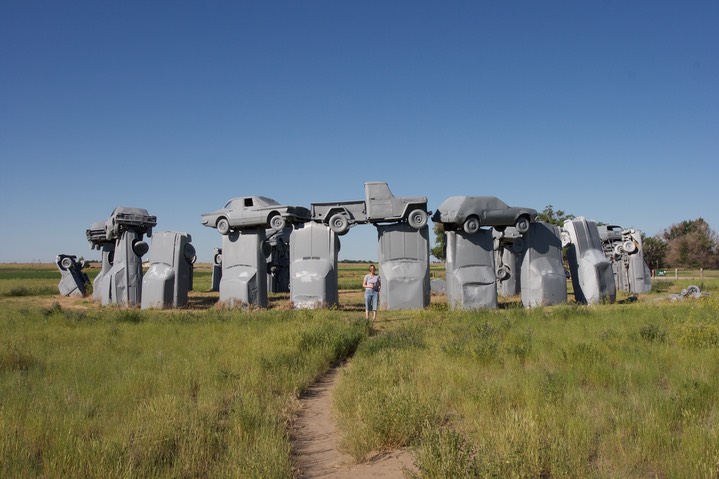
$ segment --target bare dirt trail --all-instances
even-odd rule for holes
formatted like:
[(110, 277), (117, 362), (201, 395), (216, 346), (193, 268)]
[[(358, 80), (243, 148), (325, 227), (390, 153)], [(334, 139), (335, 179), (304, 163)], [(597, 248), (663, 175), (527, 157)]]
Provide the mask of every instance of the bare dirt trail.
[(300, 399), (302, 405), (292, 431), (293, 446), (295, 459), (299, 472), (299, 477), (303, 479), (368, 479), (372, 478), (401, 479), (405, 477), (404, 470), (416, 471), (411, 454), (405, 451), (397, 451), (376, 456), (369, 463), (355, 464), (352, 457), (339, 451), (340, 436), (331, 409), (332, 393), (338, 378), (339, 368), (333, 368), (305, 392)]

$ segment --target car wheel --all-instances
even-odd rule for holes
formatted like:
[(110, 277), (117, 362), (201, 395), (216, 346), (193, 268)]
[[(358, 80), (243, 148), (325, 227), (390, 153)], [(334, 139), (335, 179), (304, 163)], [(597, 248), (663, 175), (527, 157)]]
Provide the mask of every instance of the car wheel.
[(214, 256), (214, 264), (220, 266), (222, 265), (222, 254), (219, 253)]
[(463, 227), (464, 232), (468, 234), (474, 234), (478, 232), (480, 226), (478, 218), (473, 215), (465, 220)]
[(530, 226), (530, 222), (529, 218), (525, 216), (520, 216), (522, 217), (518, 218), (515, 224), (515, 227), (518, 232), (523, 234), (529, 231)]
[(262, 253), (265, 258), (269, 258), (271, 256), (272, 252), (272, 247), (270, 243), (266, 241), (263, 241), (261, 245), (261, 249)]
[(229, 222), (226, 218), (222, 217), (220, 218), (219, 218), (216, 224), (216, 227), (219, 233), (223, 235), (228, 235), (230, 231), (230, 227)]
[(501, 232), (505, 231), (506, 227), (506, 225), (496, 225), (492, 227), (496, 230), (496, 231)]
[(132, 245), (132, 249), (133, 251), (136, 255), (141, 257), (145, 255), (149, 250), (149, 244), (144, 241), (140, 240), (136, 240)]
[(623, 249), (627, 252), (625, 253), (631, 254), (635, 253), (637, 251), (637, 247), (633, 240), (628, 240), (623, 243)]
[(420, 229), (426, 225), (428, 220), (428, 216), (426, 212), (420, 209), (416, 209), (411, 211), (408, 217), (408, 221), (411, 227), (416, 229)]
[(330, 229), (334, 232), (339, 235), (346, 233), (349, 227), (349, 222), (347, 218), (344, 214), (340, 213), (336, 213), (330, 217), (329, 224)]
[(508, 268), (504, 266), (502, 266), (497, 270), (496, 275), (496, 276), (499, 281), (503, 281), (509, 279), (511, 275)]
[(285, 218), (278, 214), (276, 214), (270, 218), (269, 223), (270, 227), (275, 230), (280, 230), (284, 229), (286, 225), (286, 221)]
[(193, 245), (187, 243), (184, 248), (184, 255), (186, 260), (192, 264), (193, 264), (196, 258), (196, 251)]
[(701, 293), (701, 291), (699, 287), (695, 285), (691, 285), (686, 288), (687, 294), (696, 295), (700, 293)]
[(61, 266), (65, 269), (67, 270), (71, 268), (73, 262), (71, 258), (67, 257), (66, 257), (61, 260)]

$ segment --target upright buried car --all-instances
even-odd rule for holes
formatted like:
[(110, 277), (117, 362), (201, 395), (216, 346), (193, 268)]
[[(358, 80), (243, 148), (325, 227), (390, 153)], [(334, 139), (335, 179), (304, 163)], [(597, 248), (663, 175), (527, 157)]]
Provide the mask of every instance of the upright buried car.
[(267, 227), (277, 230), (281, 230), (289, 223), (301, 223), (309, 220), (311, 215), (307, 208), (300, 206), (291, 206), (281, 205), (273, 199), (262, 196), (250, 196), (230, 199), (223, 208), (214, 212), (202, 214), (202, 224), (206, 226), (216, 228), (221, 234), (226, 235), (233, 229), (245, 227)]
[(443, 224), (450, 229), (462, 227), (466, 234), (475, 234), (481, 226), (491, 226), (500, 231), (504, 230), (508, 226), (514, 226), (519, 233), (525, 233), (529, 230), (530, 224), (537, 217), (537, 211), (531, 208), (511, 207), (496, 197), (490, 196), (454, 196), (445, 200), (433, 215), (432, 220)]

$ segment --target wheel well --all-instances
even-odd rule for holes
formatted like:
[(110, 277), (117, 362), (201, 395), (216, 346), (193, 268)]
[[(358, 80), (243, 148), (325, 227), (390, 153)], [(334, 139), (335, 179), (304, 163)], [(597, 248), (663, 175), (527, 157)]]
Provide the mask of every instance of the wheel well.
[(405, 209), (404, 216), (408, 217), (411, 212), (417, 209), (420, 209), (426, 213), (426, 206), (425, 206), (421, 204), (408, 204)]
[(270, 212), (267, 217), (267, 224), (270, 225), (275, 217), (280, 216), (281, 216), (281, 213), (279, 211), (275, 210), (271, 212)]
[(341, 214), (346, 217), (349, 221), (350, 217), (346, 210), (343, 208), (334, 208), (330, 210), (329, 210), (325, 218), (325, 224), (329, 224), (330, 219), (336, 214)]

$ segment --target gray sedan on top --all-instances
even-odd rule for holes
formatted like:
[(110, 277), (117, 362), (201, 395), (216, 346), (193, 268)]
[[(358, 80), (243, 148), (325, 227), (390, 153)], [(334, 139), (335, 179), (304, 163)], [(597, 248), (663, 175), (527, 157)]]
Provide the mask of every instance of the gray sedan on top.
[(491, 226), (500, 231), (504, 230), (508, 226), (514, 226), (520, 234), (529, 231), (530, 223), (536, 219), (537, 213), (536, 209), (509, 206), (498, 198), (493, 196), (452, 196), (444, 201), (433, 215), (432, 220), (437, 223), (443, 223), (447, 229), (455, 229), (461, 227), (468, 234), (475, 234), (481, 226)]
[(262, 196), (248, 196), (230, 199), (223, 208), (213, 212), (202, 214), (202, 224), (206, 226), (216, 228), (221, 234), (226, 235), (233, 229), (237, 229), (245, 227), (268, 227), (275, 230), (281, 230), (289, 223), (302, 223), (310, 220), (311, 216), (309, 209), (301, 206), (292, 206), (282, 205), (273, 199)]

